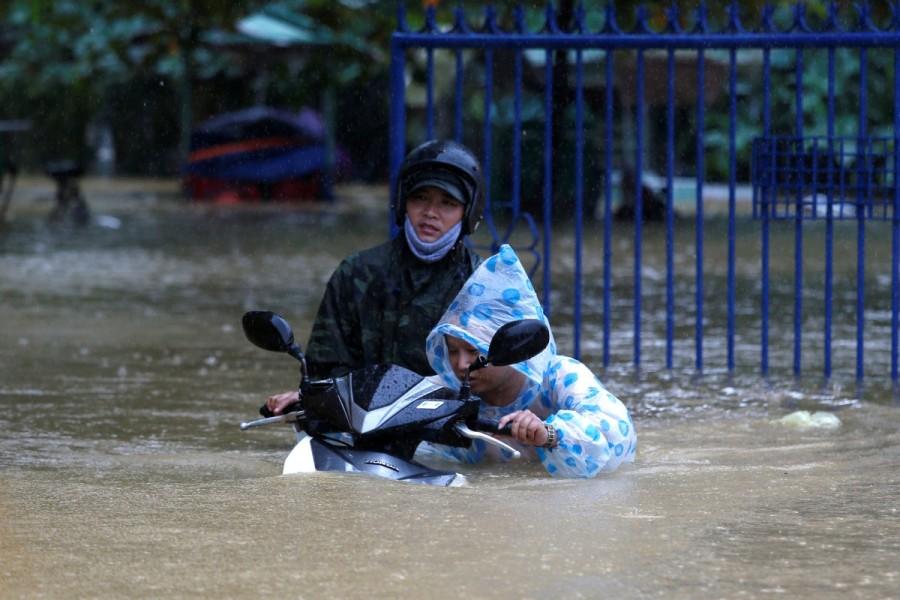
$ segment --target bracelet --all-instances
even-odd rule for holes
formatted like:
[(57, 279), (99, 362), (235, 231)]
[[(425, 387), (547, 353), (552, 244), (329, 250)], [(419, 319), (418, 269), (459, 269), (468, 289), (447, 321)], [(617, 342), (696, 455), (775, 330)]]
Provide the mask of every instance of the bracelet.
[(558, 439), (557, 430), (553, 426), (548, 424), (543, 424), (547, 432), (547, 441), (542, 447), (546, 449), (552, 449), (556, 447), (558, 443)]

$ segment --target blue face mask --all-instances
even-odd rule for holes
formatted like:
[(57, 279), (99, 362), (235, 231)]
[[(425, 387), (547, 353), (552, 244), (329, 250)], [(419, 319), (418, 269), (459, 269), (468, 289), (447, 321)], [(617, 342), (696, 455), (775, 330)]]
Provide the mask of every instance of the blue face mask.
[(404, 222), (404, 227), (408, 246), (413, 254), (419, 259), (427, 263), (437, 262), (447, 255), (459, 238), (462, 227), (461, 221), (451, 228), (440, 238), (432, 242), (427, 242), (420, 239), (417, 235), (414, 228), (407, 215)]

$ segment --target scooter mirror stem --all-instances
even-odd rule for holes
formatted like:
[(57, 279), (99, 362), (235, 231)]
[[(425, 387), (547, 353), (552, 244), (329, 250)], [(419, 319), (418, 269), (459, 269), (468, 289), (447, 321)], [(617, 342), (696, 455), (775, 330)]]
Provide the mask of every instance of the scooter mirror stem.
[(479, 355), (471, 365), (467, 368), (465, 376), (461, 384), (459, 398), (461, 400), (468, 400), (470, 396), (470, 387), (469, 380), (471, 372), (482, 368), (488, 365), (488, 361), (483, 355)]
[(296, 344), (292, 344), (290, 348), (287, 351), (288, 354), (300, 362), (300, 383), (304, 382), (307, 372), (307, 366), (305, 356), (300, 349)]
[(479, 355), (475, 360), (468, 368), (467, 375), (473, 371), (478, 370), (485, 367), (489, 364), (487, 359), (484, 355)]
[(472, 368), (468, 369), (464, 378), (461, 384), (458, 399), (463, 401), (469, 400), (471, 394), (470, 389), (469, 376)]

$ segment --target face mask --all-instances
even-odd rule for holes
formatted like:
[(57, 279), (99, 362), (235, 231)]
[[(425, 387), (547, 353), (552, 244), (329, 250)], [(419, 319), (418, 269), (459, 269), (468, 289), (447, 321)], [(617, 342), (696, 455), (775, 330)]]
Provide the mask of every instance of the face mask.
[(416, 257), (424, 262), (430, 263), (439, 261), (451, 250), (459, 237), (462, 226), (461, 221), (450, 229), (440, 238), (432, 242), (426, 242), (421, 240), (417, 235), (413, 226), (410, 221), (408, 216), (405, 217), (404, 225), (407, 243), (409, 248)]

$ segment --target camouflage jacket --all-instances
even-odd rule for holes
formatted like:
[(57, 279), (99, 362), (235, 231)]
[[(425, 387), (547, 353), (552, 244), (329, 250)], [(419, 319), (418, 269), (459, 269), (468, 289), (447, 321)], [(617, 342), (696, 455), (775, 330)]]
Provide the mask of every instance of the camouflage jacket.
[(310, 375), (316, 377), (328, 376), (335, 369), (353, 369), (373, 364), (388, 363), (398, 364), (424, 375), (434, 374), (425, 355), (425, 340), (463, 284), (482, 260), (460, 243), (441, 260), (430, 264), (418, 260), (410, 251), (402, 234), (397, 239), (352, 255), (344, 260), (331, 276), (316, 316), (306, 351), (307, 363)]

